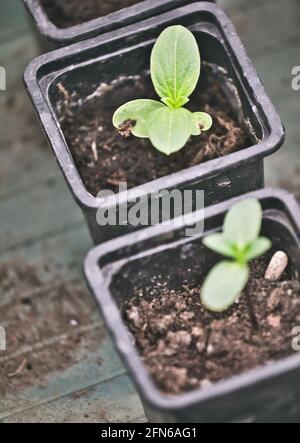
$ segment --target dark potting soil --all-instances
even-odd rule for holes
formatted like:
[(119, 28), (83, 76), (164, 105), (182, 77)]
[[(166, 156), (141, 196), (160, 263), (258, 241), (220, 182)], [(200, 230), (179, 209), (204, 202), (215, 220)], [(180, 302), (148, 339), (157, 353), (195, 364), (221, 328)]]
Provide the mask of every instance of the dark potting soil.
[(200, 291), (203, 282), (191, 281), (187, 282), (177, 289), (170, 289), (170, 283), (161, 277), (152, 279), (153, 284), (145, 288), (138, 287), (134, 289), (132, 298), (122, 306), (124, 319), (132, 335), (152, 378), (163, 393), (172, 395), (186, 392), (200, 387), (204, 388), (214, 383), (293, 354), (292, 345), (292, 329), (300, 324), (300, 285), (298, 281), (290, 280), (288, 274), (279, 282), (265, 281), (264, 276), (268, 262), (267, 258), (257, 260), (252, 264), (250, 281), (239, 302), (223, 314), (216, 314), (206, 311), (200, 302)]
[(211, 130), (196, 137), (191, 137), (186, 146), (180, 151), (170, 156), (166, 156), (155, 149), (148, 140), (133, 137), (124, 138), (115, 129), (112, 124), (112, 116), (116, 109), (127, 101), (140, 98), (152, 98), (157, 99), (151, 82), (148, 76), (117, 79), (109, 85), (101, 84), (89, 97), (80, 97), (76, 92), (68, 92), (62, 83), (58, 84), (61, 97), (57, 107), (61, 127), (76, 165), (87, 189), (92, 195), (96, 195), (99, 191), (108, 189), (118, 191), (119, 182), (127, 182), (128, 189), (215, 158), (223, 156), (248, 147), (253, 144), (249, 129), (238, 121), (237, 112), (224, 89), (227, 79), (224, 74), (220, 81), (220, 74), (212, 65), (203, 64), (201, 76), (199, 83), (187, 106), (192, 111), (207, 111), (213, 118), (213, 126)]
[(141, 0), (41, 0), (41, 4), (48, 15), (50, 20), (59, 28), (67, 28), (76, 25), (101, 17), (105, 16), (111, 13), (133, 5), (139, 2)]

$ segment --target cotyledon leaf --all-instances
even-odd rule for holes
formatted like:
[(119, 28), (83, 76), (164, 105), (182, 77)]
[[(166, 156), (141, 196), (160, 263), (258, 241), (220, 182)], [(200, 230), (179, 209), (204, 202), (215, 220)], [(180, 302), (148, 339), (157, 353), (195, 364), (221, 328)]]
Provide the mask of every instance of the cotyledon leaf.
[(149, 137), (151, 142), (155, 148), (167, 155), (169, 155), (180, 150), (187, 142), (193, 131), (193, 123), (192, 113), (184, 108), (176, 109), (164, 106), (163, 108), (152, 111), (147, 121), (147, 125), (149, 133)]
[(222, 312), (229, 308), (241, 294), (245, 288), (247, 284), (249, 276), (249, 270), (247, 266), (239, 263), (228, 261), (222, 261), (213, 268), (206, 279), (201, 292), (201, 299), (206, 308), (214, 312)]
[(212, 126), (213, 122), (212, 117), (208, 114), (204, 112), (195, 112), (194, 114), (193, 112), (193, 117), (195, 124), (194, 130), (192, 135), (196, 135), (195, 136), (199, 135), (204, 131), (208, 131)]
[(153, 111), (158, 109), (165, 108), (164, 104), (158, 101), (151, 100), (145, 99), (140, 99), (138, 100), (134, 100), (127, 103), (118, 108), (113, 117), (113, 125), (118, 129), (120, 129), (123, 123), (131, 120), (135, 122), (134, 126), (131, 129), (131, 133), (136, 136), (142, 138), (149, 138), (147, 125), (146, 123), (149, 116)]

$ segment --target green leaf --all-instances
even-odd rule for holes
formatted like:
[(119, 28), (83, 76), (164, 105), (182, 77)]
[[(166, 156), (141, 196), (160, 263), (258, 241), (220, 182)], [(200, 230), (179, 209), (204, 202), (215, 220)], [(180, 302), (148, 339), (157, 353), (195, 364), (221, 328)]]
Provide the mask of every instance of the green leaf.
[(271, 248), (272, 244), (272, 242), (268, 239), (264, 237), (260, 237), (254, 241), (248, 248), (245, 255), (247, 260), (248, 261), (252, 260), (263, 255)]
[(249, 270), (247, 266), (236, 263), (236, 262), (223, 261), (218, 264), (212, 269), (204, 283), (201, 293), (201, 299), (206, 308), (214, 312), (222, 312), (229, 308), (241, 294), (246, 286), (249, 278)]
[(185, 105), (189, 100), (188, 98), (181, 96), (182, 97), (178, 97), (176, 103), (176, 107), (174, 104), (174, 99), (169, 97), (166, 97), (162, 98), (162, 102), (166, 104), (168, 107), (175, 108), (173, 107), (179, 108)]
[(200, 66), (201, 66), (199, 49), (195, 38), (189, 30), (182, 26), (171, 26), (162, 32), (155, 44), (151, 56), (151, 77), (156, 91), (166, 105), (178, 108), (184, 105), (196, 87), (200, 74)]
[(148, 138), (148, 130), (146, 122), (151, 112), (158, 109), (166, 107), (162, 103), (157, 101), (144, 99), (137, 100), (131, 101), (125, 104), (118, 108), (113, 117), (113, 125), (118, 129), (120, 129), (123, 123), (131, 120), (137, 123), (132, 127), (131, 132), (134, 135), (141, 138)]
[(212, 118), (209, 114), (202, 112), (195, 112), (197, 113), (193, 113), (194, 123), (195, 121), (195, 127), (192, 135), (199, 135), (204, 131), (208, 131), (212, 126), (213, 122)]
[(169, 108), (164, 106), (164, 107), (151, 113), (147, 121), (147, 125), (149, 133), (149, 137), (154, 147), (165, 154), (169, 155), (180, 150), (187, 142), (192, 133), (193, 123), (192, 113), (184, 108), (176, 109)]
[(218, 233), (206, 236), (203, 240), (203, 244), (208, 248), (218, 253), (219, 254), (229, 257), (234, 258), (235, 256), (233, 252), (232, 246), (226, 239), (222, 233)]
[(262, 222), (262, 209), (260, 203), (255, 199), (250, 199), (239, 202), (230, 209), (225, 218), (223, 230), (226, 239), (237, 247), (242, 249), (248, 246), (257, 239), (261, 230)]

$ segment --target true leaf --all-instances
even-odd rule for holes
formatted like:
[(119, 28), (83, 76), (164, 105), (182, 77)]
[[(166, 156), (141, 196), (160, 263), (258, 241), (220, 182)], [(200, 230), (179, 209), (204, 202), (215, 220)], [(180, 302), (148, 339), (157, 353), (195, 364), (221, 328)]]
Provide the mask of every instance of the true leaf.
[(204, 131), (208, 131), (212, 126), (213, 122), (212, 118), (209, 114), (202, 112), (195, 112), (197, 113), (193, 113), (193, 117), (195, 125), (192, 135), (196, 135), (195, 136), (199, 135)]
[(203, 240), (203, 244), (208, 248), (219, 254), (229, 257), (234, 257), (234, 255), (233, 250), (231, 245), (226, 239), (222, 233), (215, 233), (217, 234), (213, 234), (206, 236)]
[(249, 261), (261, 256), (267, 252), (271, 247), (272, 246), (272, 242), (268, 239), (264, 237), (260, 237), (250, 244), (246, 252), (246, 259)]
[(146, 122), (151, 112), (157, 109), (163, 108), (164, 106), (162, 103), (157, 101), (144, 99), (137, 100), (131, 101), (125, 104), (118, 108), (113, 117), (113, 124), (118, 130), (124, 122), (131, 120), (135, 122), (135, 125), (132, 127), (131, 132), (134, 135), (141, 138), (148, 138), (148, 130)]
[(228, 241), (234, 244), (241, 249), (246, 247), (256, 240), (260, 232), (262, 223), (262, 209), (259, 203), (256, 199), (247, 199), (249, 200), (244, 200), (232, 207), (227, 214), (225, 218), (223, 230), (225, 236)]
[(248, 281), (249, 275), (249, 270), (247, 265), (238, 264), (236, 262), (222, 261), (213, 268), (206, 279), (202, 289), (201, 296), (202, 301), (206, 308), (214, 312), (222, 312), (229, 308), (242, 293)]
[(201, 66), (199, 49), (195, 38), (189, 30), (182, 26), (171, 26), (162, 32), (155, 44), (151, 56), (151, 76), (156, 92), (168, 106), (179, 107), (184, 105), (194, 90), (198, 81), (200, 74), (200, 66)]
[(163, 108), (152, 111), (147, 121), (147, 125), (149, 133), (149, 137), (154, 147), (165, 154), (169, 155), (181, 149), (185, 145), (192, 133), (193, 127), (193, 122), (192, 113), (184, 108), (176, 109), (164, 106)]

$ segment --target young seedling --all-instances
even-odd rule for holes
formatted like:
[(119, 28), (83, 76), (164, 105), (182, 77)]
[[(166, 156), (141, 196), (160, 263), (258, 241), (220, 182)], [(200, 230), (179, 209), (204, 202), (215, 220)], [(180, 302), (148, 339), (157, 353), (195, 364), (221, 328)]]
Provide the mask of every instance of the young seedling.
[(149, 138), (153, 146), (164, 154), (169, 155), (180, 150), (184, 147), (191, 135), (196, 136), (210, 129), (212, 125), (212, 118), (204, 112), (193, 113), (182, 106), (189, 102), (189, 98), (196, 86), (200, 76), (201, 63), (198, 45), (195, 38), (191, 32), (182, 26), (172, 26), (163, 31), (156, 42), (152, 51), (151, 60), (151, 77), (155, 90), (162, 101), (143, 99), (131, 101), (121, 106), (115, 113), (113, 117), (113, 124), (123, 136), (133, 135), (142, 138)]
[(206, 308), (215, 312), (222, 312), (229, 308), (241, 294), (248, 282), (249, 278), (249, 268), (248, 263), (252, 260), (266, 253), (271, 247), (271, 241), (264, 237), (259, 237), (261, 229), (263, 212), (260, 203), (254, 199), (249, 199), (241, 202), (233, 206), (226, 215), (223, 227), (223, 232), (210, 235), (204, 238), (203, 242), (205, 246), (222, 255), (232, 259), (222, 261), (211, 270), (204, 283), (201, 295), (202, 301)]

